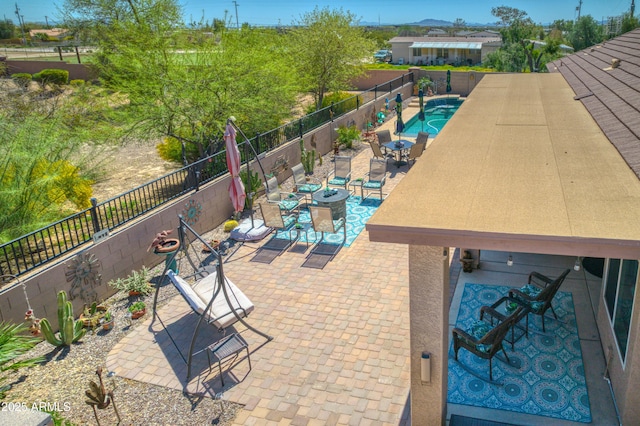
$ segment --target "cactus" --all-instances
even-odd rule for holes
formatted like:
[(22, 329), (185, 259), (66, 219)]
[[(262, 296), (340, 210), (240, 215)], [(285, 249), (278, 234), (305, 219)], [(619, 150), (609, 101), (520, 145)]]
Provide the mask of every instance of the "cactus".
[(312, 174), (314, 169), (316, 150), (307, 151), (304, 146), (304, 142), (301, 138), (300, 142), (301, 152), (301, 162), (306, 174)]
[(43, 318), (40, 323), (43, 334), (46, 340), (51, 344), (55, 346), (69, 346), (83, 337), (86, 331), (83, 327), (83, 322), (79, 320), (74, 320), (72, 303), (67, 300), (67, 296), (65, 291), (60, 291), (57, 296), (59, 332), (57, 336), (52, 331), (51, 325), (47, 319)]

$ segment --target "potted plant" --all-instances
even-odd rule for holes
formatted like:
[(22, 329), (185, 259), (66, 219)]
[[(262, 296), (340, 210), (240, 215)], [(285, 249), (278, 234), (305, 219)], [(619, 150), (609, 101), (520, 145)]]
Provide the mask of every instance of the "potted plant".
[(174, 238), (168, 238), (168, 235), (172, 233), (172, 230), (164, 230), (158, 233), (157, 233), (154, 239), (151, 243), (147, 250), (147, 252), (153, 248), (155, 253), (171, 253), (179, 248), (180, 244), (179, 240)]
[(110, 311), (107, 311), (104, 316), (102, 320), (102, 328), (105, 330), (109, 330), (113, 328), (115, 323), (115, 319)]
[(94, 329), (98, 326), (105, 315), (107, 308), (103, 305), (98, 305), (95, 301), (89, 307), (85, 306), (79, 318), (82, 322), (84, 327)]
[(119, 278), (108, 282), (108, 285), (115, 288), (120, 291), (124, 291), (128, 292), (130, 296), (141, 295), (139, 294), (146, 295), (151, 293), (153, 289), (150, 284), (150, 270), (144, 266), (138, 271), (132, 270), (131, 274), (124, 278)]
[(143, 316), (146, 312), (146, 305), (143, 301), (138, 301), (130, 305), (128, 309), (131, 314), (131, 318), (133, 319), (137, 319)]

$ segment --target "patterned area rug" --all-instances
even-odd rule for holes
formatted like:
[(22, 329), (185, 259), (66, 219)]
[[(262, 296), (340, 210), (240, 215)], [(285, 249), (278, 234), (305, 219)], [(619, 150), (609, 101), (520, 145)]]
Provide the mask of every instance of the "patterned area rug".
[[(344, 246), (349, 247), (365, 227), (366, 223), (380, 205), (382, 201), (378, 198), (367, 198), (363, 200), (358, 196), (350, 196), (347, 200), (346, 204), (347, 210), (347, 238)], [(341, 244), (343, 237), (343, 232), (341, 228), (337, 234), (326, 234), (324, 241), (329, 243)], [(305, 208), (301, 208), (298, 222), (307, 223), (311, 222), (309, 210)], [(316, 240), (321, 238), (321, 234), (317, 232), (314, 238), (314, 231), (309, 231), (309, 243), (314, 243)], [(276, 237), (280, 239), (289, 239), (289, 232), (278, 231)], [(307, 236), (304, 232), (297, 241), (307, 243)]]
[[(459, 351), (459, 363), (454, 360), (453, 346), (449, 348), (448, 402), (453, 403), (511, 411), (587, 423), (592, 421), (580, 346), (575, 318), (574, 304), (570, 293), (558, 292), (552, 304), (559, 319), (555, 320), (549, 310), (545, 319), (546, 333), (542, 332), (541, 317), (529, 314), (529, 338), (523, 337), (517, 341), (513, 351), (510, 344), (505, 342), (505, 348), (511, 364), (507, 366), (503, 354), (493, 360), (493, 383), (489, 382), (489, 362), (474, 355), (462, 347)], [(509, 287), (466, 283), (456, 324), (457, 328), (466, 329), (473, 321), (478, 319), (481, 305), (490, 305), (508, 293)]]

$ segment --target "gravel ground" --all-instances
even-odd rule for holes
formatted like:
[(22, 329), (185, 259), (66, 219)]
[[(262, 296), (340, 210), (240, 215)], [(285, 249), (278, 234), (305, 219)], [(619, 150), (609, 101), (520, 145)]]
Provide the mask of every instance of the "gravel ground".
[[(139, 326), (148, 313), (141, 320), (133, 320), (130, 326), (126, 317), (127, 307), (135, 300), (120, 292), (104, 302), (115, 317), (116, 325), (112, 330), (89, 332), (77, 343), (68, 348), (61, 350), (44, 341), (27, 353), (26, 357), (44, 356), (46, 361), (39, 366), (5, 373), (7, 379), (4, 383), (12, 385), (3, 403), (13, 402), (31, 407), (35, 404), (47, 403), (65, 419), (76, 425), (97, 424), (91, 407), (85, 403), (84, 392), (89, 389), (89, 381), (99, 382), (95, 370), (105, 365), (107, 355), (114, 345), (134, 328)], [(105, 369), (102, 376), (107, 391), (113, 390), (114, 398), (123, 425), (164, 425), (173, 424), (196, 425), (214, 424), (223, 426), (231, 424), (242, 405), (231, 402), (184, 394), (179, 391), (109, 375)], [(316, 164), (313, 177), (323, 180), (333, 168), (332, 154), (326, 154), (321, 165)], [(115, 412), (111, 406), (98, 412), (99, 424), (108, 425), (118, 424)], [(172, 286), (163, 286), (159, 293), (160, 304), (178, 294)], [(205, 238), (223, 240), (228, 238), (222, 225), (204, 235)], [(341, 151), (341, 155), (355, 155), (369, 147), (363, 143), (356, 143), (353, 149)], [(281, 184), (283, 191), (291, 191), (294, 185), (291, 178)], [(163, 269), (163, 263), (152, 270), (152, 276), (159, 277)], [(140, 297), (150, 307), (153, 301), (153, 295)], [(187, 265), (183, 261), (181, 269)]]

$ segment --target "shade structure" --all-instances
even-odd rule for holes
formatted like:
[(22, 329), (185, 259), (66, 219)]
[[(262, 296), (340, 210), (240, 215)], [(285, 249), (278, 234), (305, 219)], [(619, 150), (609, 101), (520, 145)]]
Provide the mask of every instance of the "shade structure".
[(398, 93), (395, 99), (396, 103), (395, 107), (397, 115), (396, 128), (396, 134), (400, 135), (402, 132), (404, 128), (404, 124), (402, 118), (402, 97), (400, 93)]
[(451, 71), (449, 70), (447, 70), (446, 85), (446, 91), (447, 93), (451, 92), (451, 83), (450, 85), (451, 77)]
[(231, 124), (227, 124), (225, 133), (226, 157), (227, 166), (232, 178), (229, 188), (229, 194), (236, 213), (241, 212), (244, 208), (246, 196), (245, 189), (241, 179), (239, 175), (241, 163), (240, 154), (236, 142), (236, 133), (235, 129)]
[(420, 89), (418, 93), (419, 99), (419, 111), (418, 118), (421, 122), (421, 129), (424, 130), (424, 123), (425, 119), (424, 108), (424, 93), (423, 89)]

